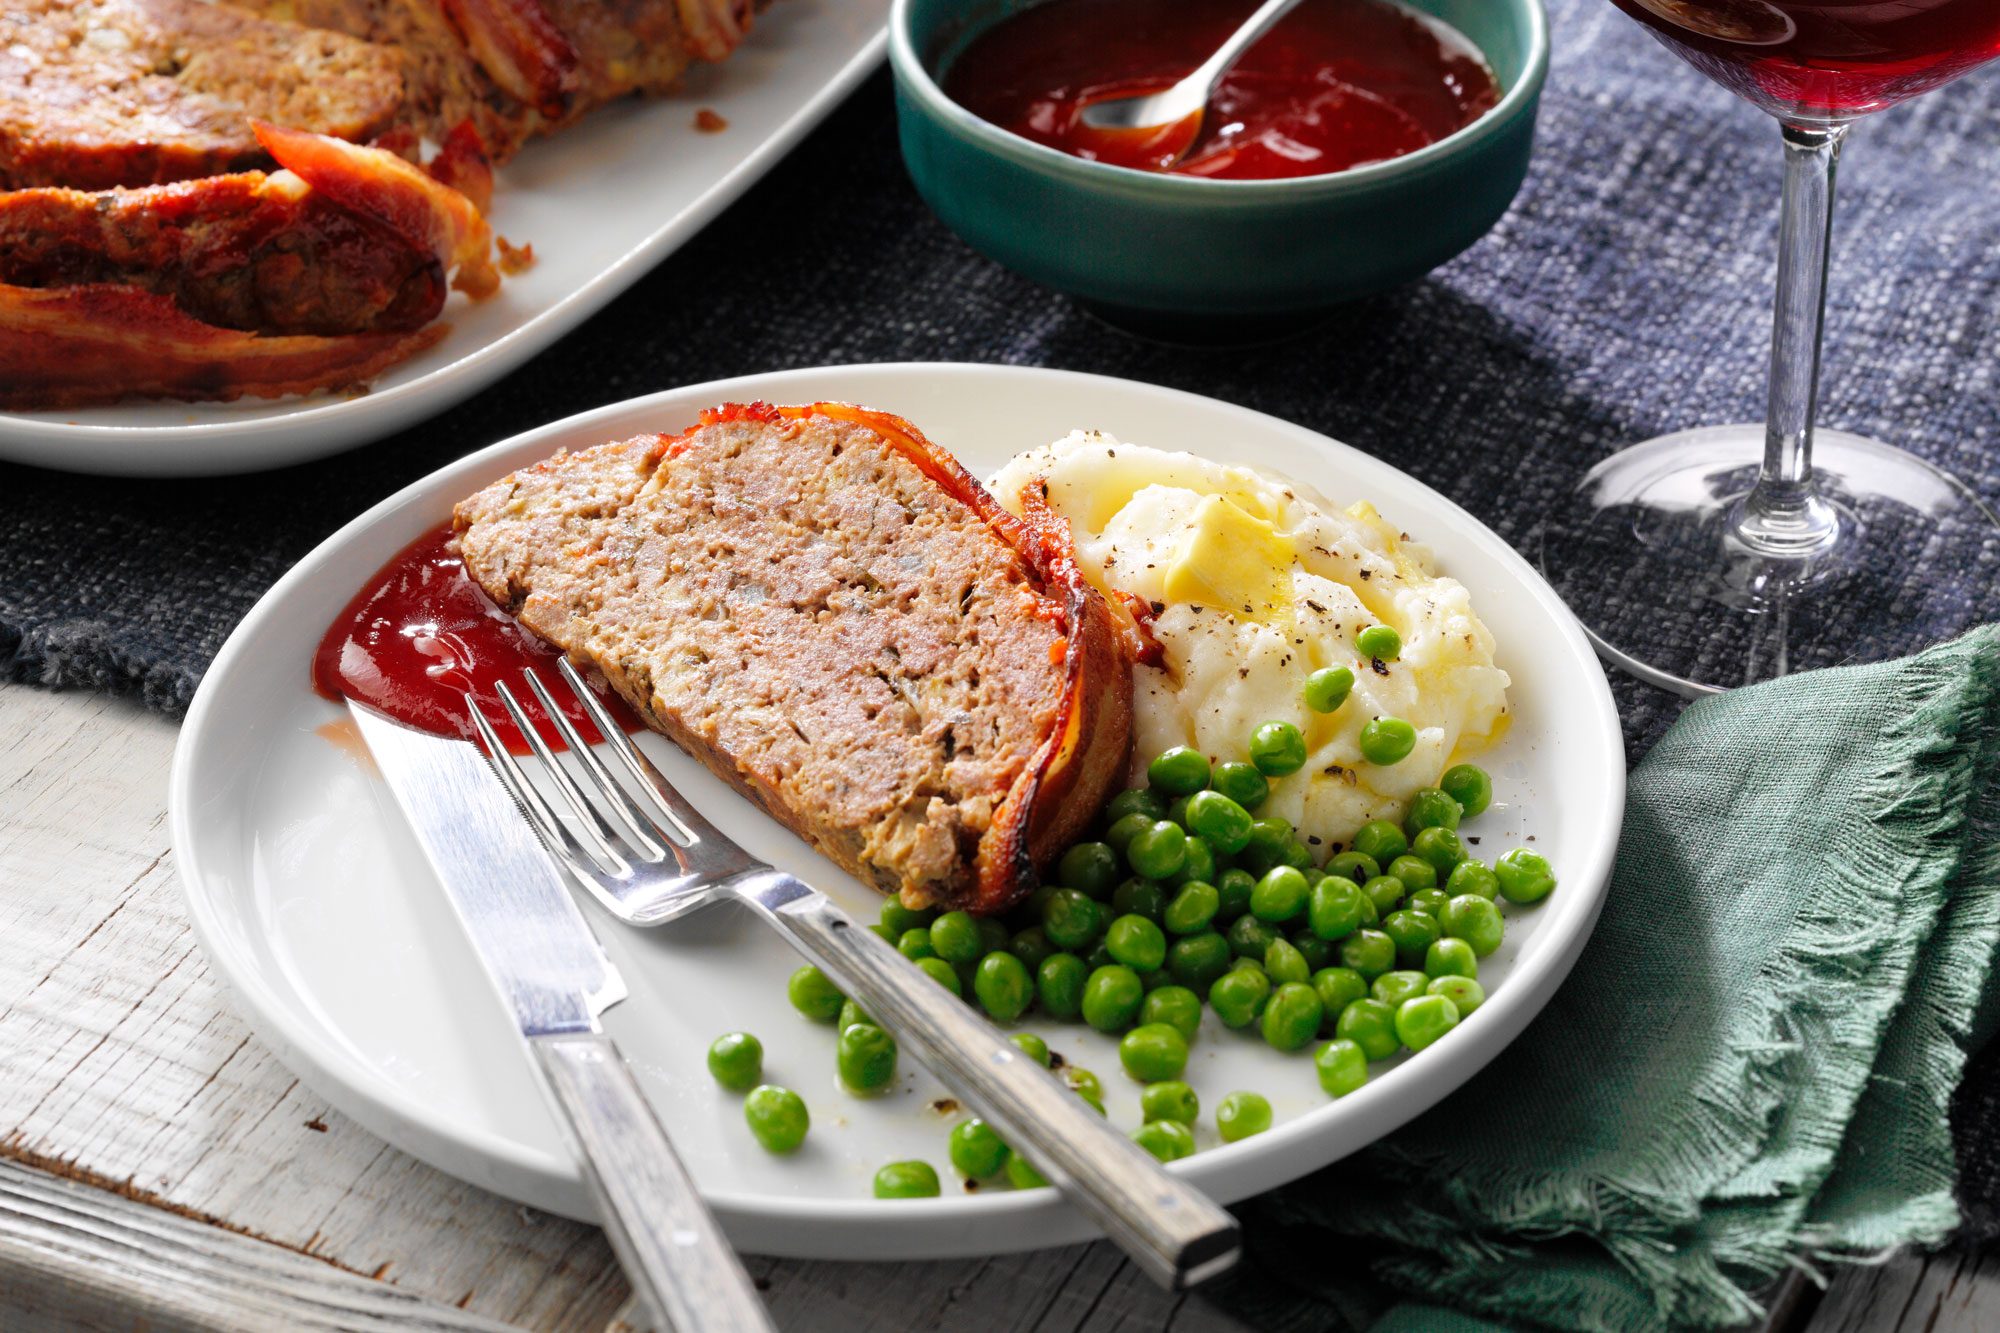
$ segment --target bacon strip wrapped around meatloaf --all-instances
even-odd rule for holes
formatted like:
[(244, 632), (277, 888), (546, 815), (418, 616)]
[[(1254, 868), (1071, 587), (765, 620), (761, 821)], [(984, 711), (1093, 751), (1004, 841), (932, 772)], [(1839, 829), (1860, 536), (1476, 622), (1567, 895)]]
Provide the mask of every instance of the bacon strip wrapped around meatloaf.
[(598, 671), (637, 714), (845, 868), (908, 904), (998, 913), (1023, 898), (1122, 780), (1131, 742), (1132, 671), (1110, 611), (1076, 568), (1066, 527), (1052, 515), (1026, 520), (1007, 513), (959, 463), (901, 418), (840, 403), (731, 406), (704, 413), (695, 429), (604, 444), (515, 473), (457, 506), (461, 550), (471, 577), (533, 632)]

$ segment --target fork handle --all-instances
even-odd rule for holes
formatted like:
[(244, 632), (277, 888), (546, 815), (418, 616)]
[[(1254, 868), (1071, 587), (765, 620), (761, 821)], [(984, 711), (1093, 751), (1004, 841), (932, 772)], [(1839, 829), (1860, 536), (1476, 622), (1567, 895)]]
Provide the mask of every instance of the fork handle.
[(1240, 1234), (1233, 1216), (1171, 1173), (965, 1004), (945, 1002), (937, 984), (873, 931), (863, 928), (818, 893), (809, 892), (779, 906), (755, 893), (748, 895), (875, 1020), (914, 1049), (923, 1062), (1065, 1194), (1156, 1282), (1175, 1291), (1229, 1269), (1240, 1255)]
[(562, 1117), (581, 1155), (586, 1180), (599, 1206), (606, 1232), (637, 1297), (652, 1314), (678, 1333), (770, 1333), (776, 1330), (748, 1274), (704, 1202), (613, 1041), (599, 1032), (536, 1036), (528, 1040)]

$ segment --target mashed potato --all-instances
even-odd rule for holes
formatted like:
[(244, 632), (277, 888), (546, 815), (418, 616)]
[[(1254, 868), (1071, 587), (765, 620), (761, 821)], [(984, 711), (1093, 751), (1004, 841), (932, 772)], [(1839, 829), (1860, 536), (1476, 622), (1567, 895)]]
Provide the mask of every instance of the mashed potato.
[[(1493, 641), (1459, 582), (1433, 574), (1429, 556), (1363, 502), (1341, 512), (1306, 487), (1189, 455), (1123, 444), (1101, 433), (1080, 433), (1017, 457), (1001, 470), (990, 487), (1003, 504), (1018, 512), (1024, 487), (1042, 481), (1050, 507), (1071, 523), (1083, 571), (1107, 594), (1129, 594), (1150, 609), (1150, 630), (1164, 650), (1164, 667), (1137, 667), (1134, 780), (1142, 783), (1146, 761), (1172, 746), (1190, 744), (1215, 762), (1246, 759), (1249, 736), (1264, 721), (1288, 720), (1304, 733), (1310, 757), (1303, 770), (1272, 782), (1272, 795), (1258, 813), (1288, 818), (1321, 860), (1371, 818), (1399, 820), (1412, 793), (1435, 785), (1448, 766), (1494, 740), (1506, 725), (1508, 676), (1493, 663)], [(1402, 762), (1384, 768), (1365, 761), (1358, 746), (1362, 726), (1375, 717), (1401, 717), (1417, 729), (1416, 749)], [(1326, 666), (1349, 666), (1356, 680), (1347, 702), (1330, 714), (1313, 713), (1301, 700), (1306, 675)], [(1374, 623), (1390, 625), (1403, 639), (1400, 658), (1379, 665), (1358, 655), (1355, 634)]]

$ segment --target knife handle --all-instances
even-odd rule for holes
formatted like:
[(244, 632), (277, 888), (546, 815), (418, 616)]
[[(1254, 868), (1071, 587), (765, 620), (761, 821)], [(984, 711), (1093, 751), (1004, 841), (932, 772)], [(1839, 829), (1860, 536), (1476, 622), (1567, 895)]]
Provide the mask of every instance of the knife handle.
[(654, 1316), (678, 1333), (775, 1333), (775, 1328), (748, 1274), (707, 1207), (613, 1041), (599, 1032), (535, 1036), (528, 1041), (582, 1161), (585, 1178), (599, 1206), (605, 1230), (637, 1297)]
[(1227, 1270), (1240, 1255), (1240, 1233), (1233, 1216), (1175, 1175), (1009, 1041), (997, 1027), (948, 994), (873, 931), (859, 926), (821, 895), (810, 892), (765, 912), (864, 1009), (916, 1053), (952, 1091), (965, 1100), (1161, 1286), (1178, 1291)]

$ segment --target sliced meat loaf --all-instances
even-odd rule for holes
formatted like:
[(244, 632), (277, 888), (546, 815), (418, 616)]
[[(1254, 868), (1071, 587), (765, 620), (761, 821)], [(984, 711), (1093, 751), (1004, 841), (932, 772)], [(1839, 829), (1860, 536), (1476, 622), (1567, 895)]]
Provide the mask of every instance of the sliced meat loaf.
[(401, 55), (341, 33), (298, 26), (200, 0), (0, 0), (0, 188), (59, 185), (88, 190), (201, 177), (262, 164), (268, 160), (250, 128), (253, 118), (347, 139), (364, 139), (393, 123), (404, 99)]
[(1032, 890), (1041, 868), (1081, 831), (1122, 776), (1130, 744), (1131, 674), (1108, 610), (1071, 561), (1067, 534), (1008, 516), (959, 464), (900, 419), (839, 404), (719, 409), (681, 437), (645, 436), (557, 457), (504, 479), (457, 506), (461, 549), (471, 576), (533, 632), (595, 668), (640, 715), (843, 866), (908, 903), (1000, 911)]

